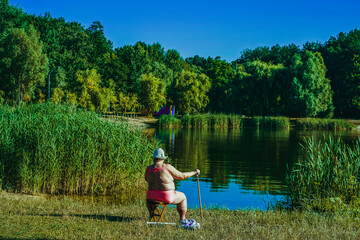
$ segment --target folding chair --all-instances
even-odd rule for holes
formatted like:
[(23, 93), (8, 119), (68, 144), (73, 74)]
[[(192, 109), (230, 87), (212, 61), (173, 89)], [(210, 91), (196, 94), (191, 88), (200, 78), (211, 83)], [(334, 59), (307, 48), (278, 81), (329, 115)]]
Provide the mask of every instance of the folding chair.
[(164, 222), (164, 221), (163, 217), (165, 212), (166, 207), (170, 204), (162, 202), (151, 200), (147, 200), (147, 206), (150, 211), (150, 218), (149, 222)]

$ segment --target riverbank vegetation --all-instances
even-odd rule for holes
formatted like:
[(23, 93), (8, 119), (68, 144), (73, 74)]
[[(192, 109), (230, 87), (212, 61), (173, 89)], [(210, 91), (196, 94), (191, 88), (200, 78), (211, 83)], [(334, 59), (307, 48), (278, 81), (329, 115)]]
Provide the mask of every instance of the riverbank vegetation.
[(103, 119), (93, 112), (80, 109), (71, 105), (51, 104), (34, 104), (14, 108), (9, 106), (0, 107), (0, 188), (18, 192), (33, 193), (72, 194), (89, 194), (114, 195), (126, 192), (137, 192), (137, 188), (142, 189), (146, 187), (141, 181), (144, 169), (151, 159), (152, 151), (158, 147), (156, 140), (147, 139), (139, 130), (131, 128), (124, 122), (113, 122)]
[(345, 120), (333, 119), (304, 118), (292, 120), (286, 117), (243, 117), (239, 115), (211, 114), (194, 114), (192, 115), (185, 115), (181, 117), (178, 117), (170, 115), (161, 115), (158, 121), (158, 126), (163, 127), (181, 127), (204, 128), (233, 128), (246, 127), (259, 128), (282, 129), (288, 129), (292, 127), (299, 129), (326, 129), (330, 130), (345, 129), (352, 129), (352, 125)]
[(294, 120), (294, 123), (295, 127), (301, 129), (326, 129), (330, 130), (343, 129), (352, 129), (352, 125), (348, 122), (344, 120), (340, 119), (329, 119), (309, 118), (302, 118)]
[(151, 114), (167, 101), (168, 105), (173, 104), (179, 114), (193, 113), (232, 113), (255, 116), (317, 117), (356, 118), (360, 117), (359, 62), (360, 31), (356, 29), (330, 37), (328, 41), (322, 43), (308, 42), (301, 46), (293, 44), (258, 47), (254, 49), (245, 49), (236, 60), (230, 63), (220, 58), (195, 56), (183, 59), (178, 51), (173, 49), (165, 50), (160, 43), (147, 44), (143, 42), (114, 48), (113, 44), (105, 36), (103, 27), (99, 21), (95, 21), (87, 28), (76, 22), (68, 22), (62, 17), (56, 18), (47, 13), (41, 17), (25, 13), (20, 8), (9, 5), (9, 0), (0, 0), (0, 52), (4, 57), (0, 59), (0, 104), (20, 105), (22, 103), (51, 101), (56, 102), (67, 102), (99, 112), (140, 112)]
[(322, 140), (318, 141), (313, 138), (305, 138), (303, 145), (304, 155), (300, 158), (298, 163), (294, 165), (292, 171), (287, 177), (288, 194), (290, 199), (289, 205), (294, 208), (298, 207), (318, 211), (333, 212), (351, 210), (358, 214), (358, 210), (360, 205), (360, 189), (359, 185), (360, 173), (360, 140), (358, 140), (352, 145), (348, 145), (343, 142), (341, 138), (334, 139), (331, 135)]

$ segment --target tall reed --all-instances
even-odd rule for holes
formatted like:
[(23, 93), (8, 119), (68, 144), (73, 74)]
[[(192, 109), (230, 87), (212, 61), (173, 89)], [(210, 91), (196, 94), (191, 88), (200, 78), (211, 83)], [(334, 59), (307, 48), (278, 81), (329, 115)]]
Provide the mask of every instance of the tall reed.
[(208, 116), (210, 121), (210, 125), (215, 128), (219, 128), (220, 127), (224, 128), (228, 127), (228, 121), (229, 123), (228, 117), (227, 115), (221, 114), (210, 114), (212, 115)]
[(242, 120), (240, 115), (232, 114), (231, 114), (227, 116), (228, 118), (228, 126), (231, 127), (241, 127), (242, 125)]
[(10, 188), (20, 191), (32, 193), (40, 193), (90, 194), (94, 193), (105, 194), (116, 194), (133, 184), (143, 175), (144, 168), (149, 161), (153, 150), (158, 146), (158, 142), (145, 138), (140, 131), (132, 129), (125, 123), (112, 122), (102, 119), (95, 113), (79, 109), (68, 105), (38, 104), (15, 108), (4, 106), (0, 108), (0, 182), (2, 188)]
[(313, 138), (305, 138), (302, 146), (304, 151), (304, 156), (300, 158), (298, 163), (294, 165), (292, 170), (287, 176), (286, 183), (288, 187), (289, 193), (293, 206), (298, 206), (311, 208), (317, 210), (326, 210), (333, 209), (335, 205), (336, 207), (353, 206), (359, 206), (360, 182), (360, 140), (358, 140), (351, 146), (344, 144), (340, 137), (335, 139), (330, 135), (323, 140), (318, 141)]
[(158, 120), (158, 126), (163, 127), (180, 127), (181, 125), (181, 120), (178, 118), (172, 115), (162, 114)]
[(289, 129), (290, 127), (290, 119), (286, 117), (265, 117), (253, 116), (255, 117), (248, 118), (244, 118), (242, 119), (244, 128), (245, 127), (262, 128), (281, 129)]
[(350, 129), (353, 127), (347, 121), (339, 119), (330, 119), (310, 118), (303, 118), (295, 120), (295, 124), (296, 128), (305, 129), (327, 129), (331, 130), (340, 129)]
[(191, 127), (196, 128), (206, 128), (210, 126), (210, 119), (208, 114), (194, 114), (196, 115), (191, 115)]

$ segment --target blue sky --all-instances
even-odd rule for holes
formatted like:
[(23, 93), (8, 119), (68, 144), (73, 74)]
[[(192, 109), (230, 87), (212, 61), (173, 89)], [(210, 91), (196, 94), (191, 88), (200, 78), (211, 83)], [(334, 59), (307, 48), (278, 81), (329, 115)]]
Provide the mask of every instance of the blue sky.
[(84, 0), (64, 0), (60, 1), (44, 0), (10, 0), (10, 4), (18, 6), (28, 13), (38, 15), (48, 12), (54, 17), (63, 17), (68, 21), (76, 21), (88, 28), (93, 21), (100, 21), (104, 27), (106, 37), (113, 42), (114, 46), (132, 45), (139, 41), (150, 43), (158, 42), (166, 49), (177, 49), (183, 58), (199, 55), (203, 57), (214, 57), (218, 56), (228, 61), (232, 61), (238, 58), (243, 50), (247, 48), (253, 49), (259, 46), (272, 46), (276, 44), (285, 45), (292, 43), (300, 46), (307, 41), (326, 42), (330, 36), (335, 36), (340, 32), (347, 32), (355, 28), (360, 28), (360, 0), (344, 0), (340, 1), (328, 0), (304, 0), (300, 1), (284, 0), (238, 0), (205, 1), (195, 0), (191, 1), (183, 0), (154, 1)]

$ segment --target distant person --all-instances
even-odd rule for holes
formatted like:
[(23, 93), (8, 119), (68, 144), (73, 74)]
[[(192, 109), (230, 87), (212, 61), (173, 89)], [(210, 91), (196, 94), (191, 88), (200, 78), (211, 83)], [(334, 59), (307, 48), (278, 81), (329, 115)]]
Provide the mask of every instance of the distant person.
[[(187, 211), (187, 200), (185, 194), (179, 191), (175, 191), (174, 178), (179, 180), (183, 180), (193, 176), (197, 174), (198, 175), (200, 174), (200, 170), (197, 169), (193, 171), (183, 173), (179, 171), (170, 164), (165, 164), (164, 161), (167, 157), (165, 156), (164, 152), (160, 147), (154, 151), (153, 158), (154, 163), (146, 168), (145, 179), (148, 183), (147, 199), (154, 200), (177, 205), (177, 210), (180, 216), (180, 222), (186, 219), (185, 215)], [(148, 209), (150, 213), (150, 209), (148, 208)]]

